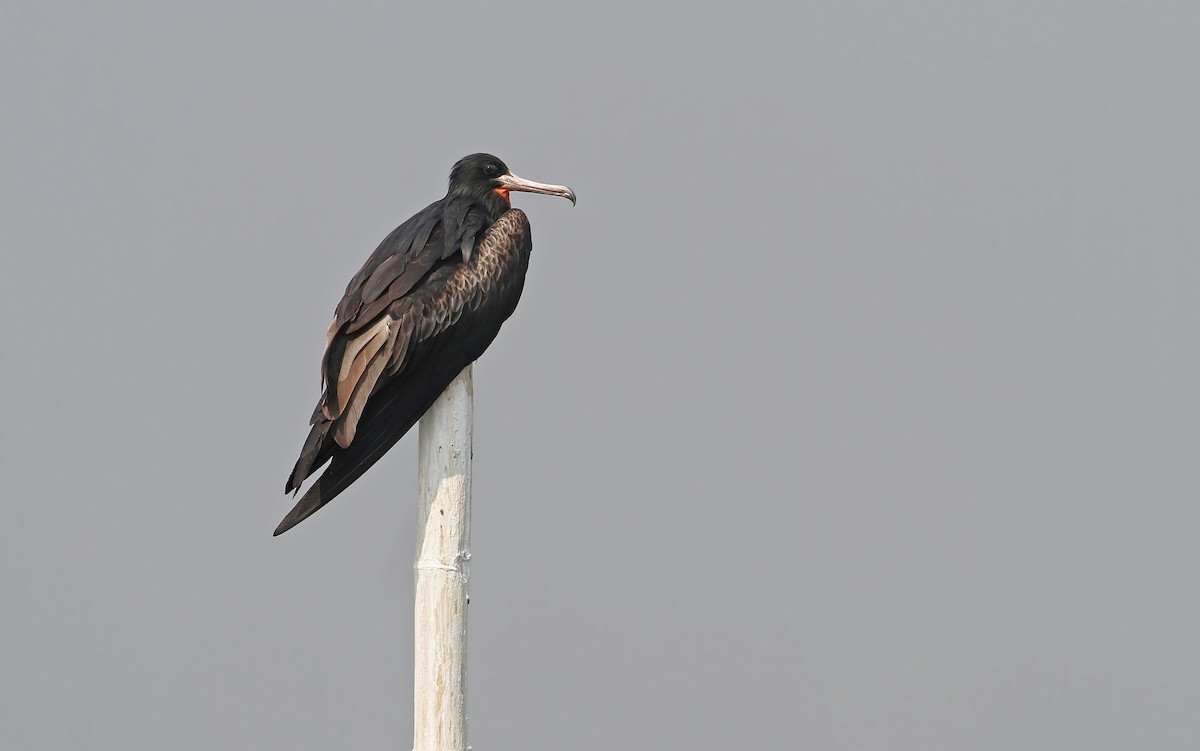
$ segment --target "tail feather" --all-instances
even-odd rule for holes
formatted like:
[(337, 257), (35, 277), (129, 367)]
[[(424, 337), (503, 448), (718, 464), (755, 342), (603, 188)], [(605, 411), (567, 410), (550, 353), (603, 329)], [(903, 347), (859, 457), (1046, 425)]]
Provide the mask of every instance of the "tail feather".
[(314, 416), (314, 421), (309, 434), (303, 446), (299, 457), (285, 485), (285, 493), (291, 493), (299, 489), (303, 482), (329, 460), (335, 444), (330, 433), (333, 423), (322, 416)]
[(371, 396), (350, 446), (344, 449), (337, 446), (330, 429), (332, 422), (321, 419), (314, 424), (286, 487), (289, 492), (298, 488), (303, 481), (332, 456), (330, 465), (281, 522), (273, 534), (278, 536), (310, 516), (342, 492), (375, 463), (412, 428), (433, 403), (444, 388), (470, 361), (456, 368), (450, 362), (437, 369), (420, 369), (398, 377)]

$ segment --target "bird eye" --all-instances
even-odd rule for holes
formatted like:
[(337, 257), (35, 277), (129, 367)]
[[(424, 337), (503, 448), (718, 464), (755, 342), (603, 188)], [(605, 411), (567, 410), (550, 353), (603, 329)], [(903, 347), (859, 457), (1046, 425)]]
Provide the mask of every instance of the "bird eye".
[(487, 164), (484, 168), (485, 174), (489, 177), (495, 177), (499, 171), (498, 167), (494, 164)]

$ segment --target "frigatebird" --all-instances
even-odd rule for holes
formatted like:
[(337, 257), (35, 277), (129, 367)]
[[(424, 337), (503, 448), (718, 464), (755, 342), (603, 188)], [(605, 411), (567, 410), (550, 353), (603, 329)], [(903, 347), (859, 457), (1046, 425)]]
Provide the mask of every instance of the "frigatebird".
[(311, 429), (284, 490), (291, 494), (328, 461), (329, 466), (276, 528), (276, 536), (297, 525), (347, 488), (413, 427), (454, 377), (484, 352), (514, 310), (523, 289), (531, 248), (530, 224), (524, 212), (511, 206), (510, 192), (518, 191), (563, 196), (575, 204), (575, 193), (567, 187), (534, 182), (517, 177), (494, 155), (478, 153), (460, 159), (451, 170), (447, 195), (423, 209), (390, 233), (351, 279), (327, 333), (327, 345), (321, 362), (322, 394), (310, 421)]

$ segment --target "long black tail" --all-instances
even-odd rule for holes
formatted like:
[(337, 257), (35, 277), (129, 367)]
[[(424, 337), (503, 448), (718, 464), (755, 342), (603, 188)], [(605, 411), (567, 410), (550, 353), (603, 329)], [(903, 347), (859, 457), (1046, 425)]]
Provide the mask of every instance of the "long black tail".
[(425, 367), (406, 372), (395, 378), (370, 397), (350, 446), (345, 449), (337, 447), (330, 429), (333, 425), (321, 415), (317, 417), (287, 486), (289, 491), (295, 489), (328, 458), (332, 458), (330, 465), (321, 476), (304, 494), (275, 530), (274, 536), (280, 535), (308, 517), (338, 495), (365, 472), (411, 429), (449, 383), (471, 360), (459, 365), (454, 361), (445, 362), (439, 367), (431, 363)]

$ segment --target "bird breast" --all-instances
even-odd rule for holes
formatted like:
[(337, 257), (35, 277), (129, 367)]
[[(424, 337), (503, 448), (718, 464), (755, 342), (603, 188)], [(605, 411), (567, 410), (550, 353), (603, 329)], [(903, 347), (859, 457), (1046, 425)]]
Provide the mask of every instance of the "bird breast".
[(528, 258), (530, 232), (527, 217), (519, 209), (511, 209), (505, 213), (486, 231), (467, 261), (445, 268), (446, 275), (441, 284), (431, 284), (416, 294), (397, 302), (391, 313), (397, 319), (413, 318), (418, 340), (431, 338), (457, 322), (464, 313), (477, 310), (494, 295), (501, 293), (513, 284), (521, 284)]

